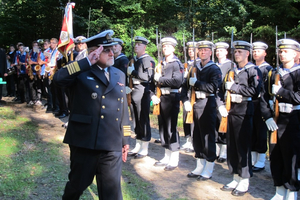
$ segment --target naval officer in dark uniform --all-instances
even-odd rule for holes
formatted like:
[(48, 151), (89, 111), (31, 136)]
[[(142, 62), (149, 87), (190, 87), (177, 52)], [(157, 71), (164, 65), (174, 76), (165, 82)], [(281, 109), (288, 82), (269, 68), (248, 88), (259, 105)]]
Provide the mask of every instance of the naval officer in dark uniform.
[(112, 67), (114, 60), (112, 47), (115, 43), (112, 42), (111, 37), (113, 34), (113, 30), (107, 30), (97, 35), (82, 41), (87, 43), (89, 51), (88, 57), (76, 62), (69, 64), (58, 70), (54, 76), (54, 83), (61, 87), (69, 87), (71, 96), (71, 105), (69, 123), (63, 143), (69, 144), (71, 165), (70, 166), (69, 180), (66, 185), (62, 199), (66, 200), (68, 199), (72, 200), (79, 199), (83, 192), (92, 182), (96, 174), (96, 177), (99, 199), (116, 200), (122, 200), (122, 195), (120, 181), (121, 176), (122, 160), (125, 162), (127, 157), (127, 152), (129, 148), (128, 141), (130, 134), (129, 118), (125, 88), (125, 74), (116, 68)]

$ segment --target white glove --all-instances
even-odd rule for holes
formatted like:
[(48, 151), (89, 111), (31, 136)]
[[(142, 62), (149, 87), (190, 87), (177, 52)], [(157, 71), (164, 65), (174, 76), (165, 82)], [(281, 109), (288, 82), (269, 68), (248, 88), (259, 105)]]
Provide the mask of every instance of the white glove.
[(278, 85), (273, 84), (272, 87), (272, 94), (276, 95), (281, 87), (282, 87), (281, 84), (280, 80), (278, 83)]
[(132, 89), (130, 87), (126, 86), (125, 90), (126, 88), (126, 94), (128, 94), (132, 92)]
[(189, 85), (194, 86), (197, 80), (196, 73), (194, 73), (194, 77), (190, 77), (189, 80)]
[(226, 107), (224, 105), (220, 105), (222, 106), (219, 106), (218, 110), (219, 110), (220, 115), (223, 117), (227, 117), (228, 115), (228, 113)]
[(226, 90), (230, 90), (230, 89), (234, 83), (234, 82), (230, 76), (231, 81), (227, 81), (225, 84), (225, 88)]
[(132, 63), (132, 65), (127, 67), (127, 74), (130, 75), (131, 75), (131, 74), (134, 69), (134, 65)]
[(184, 78), (187, 78), (188, 73), (188, 69), (186, 68), (184, 72)]
[(152, 101), (154, 105), (156, 105), (160, 103), (160, 98), (159, 98), (155, 95), (154, 94), (151, 98)]
[(185, 111), (190, 112), (192, 110), (192, 106), (190, 102), (189, 101), (185, 101), (184, 103), (184, 107)]
[(269, 119), (265, 121), (265, 122), (267, 126), (268, 130), (273, 131), (277, 130), (278, 128), (277, 124), (276, 123), (273, 118), (269, 118)]
[(273, 100), (269, 100), (270, 109), (273, 111), (274, 111), (274, 101)]
[(155, 81), (158, 82), (159, 82), (159, 80), (161, 76), (161, 74), (159, 73), (155, 73), (154, 78)]

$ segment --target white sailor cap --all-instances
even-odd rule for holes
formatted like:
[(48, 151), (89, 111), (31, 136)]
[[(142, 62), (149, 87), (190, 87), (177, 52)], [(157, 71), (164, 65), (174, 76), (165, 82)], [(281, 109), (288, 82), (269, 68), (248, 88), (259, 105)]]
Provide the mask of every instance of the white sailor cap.
[(213, 49), (215, 46), (212, 42), (208, 41), (199, 41), (198, 44), (198, 48), (208, 48)]
[(86, 39), (86, 37), (82, 36), (78, 36), (74, 39), (74, 43), (77, 44), (81, 43), (81, 41)]
[(135, 43), (141, 43), (146, 45), (150, 42), (145, 38), (140, 36), (136, 36), (134, 37)]
[(198, 48), (198, 43), (197, 42), (189, 41), (191, 42), (187, 42), (186, 44), (188, 48), (194, 48), (194, 47)]
[(117, 43), (122, 46), (124, 43), (121, 39), (117, 38), (113, 38), (114, 43), (115, 42), (119, 42)]
[(254, 42), (253, 44), (252, 42), (253, 48), (253, 50), (259, 49), (266, 50), (268, 49), (268, 45), (266, 43), (262, 42)]
[(297, 41), (290, 39), (282, 39), (278, 40), (277, 44), (279, 49), (292, 49), (298, 51), (300, 51), (300, 45)]
[(218, 49), (228, 49), (229, 48), (229, 44), (228, 44), (225, 42), (218, 42), (216, 43), (215, 44), (215, 48)]
[(161, 39), (161, 40), (162, 45), (170, 45), (174, 46), (174, 47), (178, 44), (176, 39), (172, 37), (165, 37)]
[(112, 40), (112, 35), (115, 33), (111, 30), (106, 30), (96, 35), (81, 41), (83, 43), (87, 43), (88, 48), (89, 47), (98, 46), (112, 46), (118, 43)]
[(234, 41), (233, 44), (234, 49), (241, 49), (249, 51), (252, 49), (252, 45), (249, 43), (245, 41)]

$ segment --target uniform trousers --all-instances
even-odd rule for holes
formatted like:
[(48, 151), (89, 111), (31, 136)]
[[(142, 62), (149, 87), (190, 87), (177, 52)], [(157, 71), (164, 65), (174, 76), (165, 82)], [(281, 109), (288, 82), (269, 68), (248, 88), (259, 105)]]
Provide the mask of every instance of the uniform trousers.
[(275, 186), (284, 186), (292, 191), (298, 191), (300, 188), (300, 184), (298, 178), (298, 173), (297, 169), (300, 168), (299, 163), (300, 127), (300, 110), (296, 110), (291, 113), (280, 113), (277, 123), (278, 127), (277, 135), (278, 135), (277, 142), (275, 145), (270, 143), (270, 166), (273, 180)]
[(150, 111), (150, 97), (149, 84), (136, 84), (138, 85), (134, 85), (134, 88), (131, 94), (132, 100), (132, 104), (134, 113), (135, 125), (135, 129), (136, 139), (144, 141), (150, 141), (151, 139), (151, 132), (149, 115)]
[[(228, 116), (228, 120), (227, 143), (227, 160), (229, 171), (233, 174), (237, 174), (243, 178), (249, 178), (253, 176), (252, 172), (251, 149), (251, 141), (253, 122), (253, 106), (252, 102), (243, 102), (239, 103), (231, 103), (231, 109)], [(252, 114), (247, 112), (247, 110), (252, 110)], [(241, 114), (237, 114), (238, 110), (240, 110)], [(232, 110), (236, 111), (235, 113), (231, 113)]]
[(161, 145), (167, 149), (172, 150), (170, 151), (175, 151), (179, 150), (180, 146), (179, 134), (177, 130), (177, 124), (179, 109), (180, 97), (179, 93), (173, 93), (166, 95), (162, 95), (160, 98), (161, 102), (160, 103), (160, 115), (158, 115), (159, 128), (159, 132), (161, 140)]
[(97, 186), (99, 199), (104, 200), (122, 200), (121, 181), (122, 157), (122, 152), (107, 151), (99, 150), (94, 150), (77, 147), (70, 145), (70, 156), (71, 164), (70, 166), (71, 170), (69, 174), (69, 180), (66, 185), (62, 199), (65, 200), (75, 200), (79, 199), (83, 192), (93, 181), (95, 174), (96, 176)]
[(209, 97), (204, 99), (198, 99), (194, 105), (194, 123), (195, 125), (193, 135), (193, 144), (195, 152), (195, 157), (205, 159), (209, 162), (213, 162), (216, 158), (215, 132), (216, 122), (216, 108), (215, 97)]
[(253, 126), (252, 145), (252, 149), (250, 150), (260, 153), (265, 153), (267, 150), (267, 135), (268, 131), (267, 127), (265, 123), (262, 119), (261, 111), (260, 106), (259, 100), (255, 100), (254, 102), (253, 100), (254, 105), (254, 109)]

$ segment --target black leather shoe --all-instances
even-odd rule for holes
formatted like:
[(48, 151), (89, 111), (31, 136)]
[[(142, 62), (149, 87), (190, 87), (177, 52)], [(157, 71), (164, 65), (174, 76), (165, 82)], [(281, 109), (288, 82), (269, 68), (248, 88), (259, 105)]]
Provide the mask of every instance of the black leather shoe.
[(195, 174), (191, 172), (188, 174), (187, 173), (187, 177), (192, 178), (198, 178), (200, 175)]
[(136, 154), (134, 157), (136, 159), (140, 159), (146, 157), (147, 155)]
[(223, 191), (232, 191), (236, 189), (234, 188), (232, 188), (226, 185), (225, 185), (221, 188), (219, 188)]
[(161, 140), (159, 139), (157, 139), (153, 142), (156, 143), (161, 143)]
[(178, 167), (176, 166), (172, 166), (168, 165), (163, 169), (166, 171), (172, 171), (176, 169)]
[(134, 152), (128, 152), (128, 154), (126, 155), (131, 156), (136, 156), (138, 154)]
[(265, 167), (262, 168), (256, 167), (253, 166), (252, 169), (253, 172), (259, 172), (265, 169)]
[(223, 163), (227, 160), (224, 158), (218, 158), (217, 161), (219, 163)]
[(193, 153), (196, 152), (192, 149), (188, 148), (184, 151), (187, 153)]
[(211, 179), (211, 177), (207, 178), (200, 175), (197, 179), (197, 181), (205, 181)]
[(242, 192), (238, 190), (235, 189), (230, 193), (234, 196), (242, 196), (248, 191)]
[(58, 116), (56, 116), (60, 119), (64, 118), (68, 116), (68, 115), (64, 113)]
[(58, 109), (52, 109), (52, 112), (55, 114), (60, 114), (60, 110)]
[(154, 166), (167, 166), (167, 164), (166, 163), (158, 162), (160, 161), (156, 162), (155, 162)]

